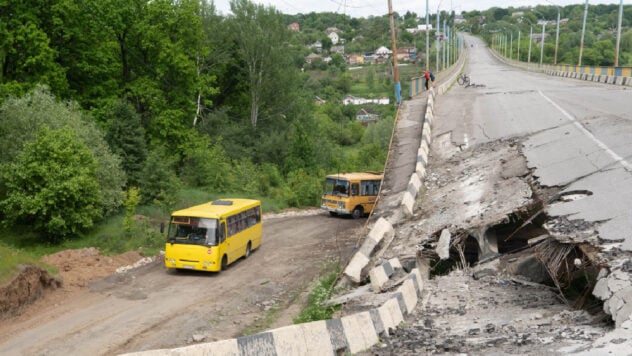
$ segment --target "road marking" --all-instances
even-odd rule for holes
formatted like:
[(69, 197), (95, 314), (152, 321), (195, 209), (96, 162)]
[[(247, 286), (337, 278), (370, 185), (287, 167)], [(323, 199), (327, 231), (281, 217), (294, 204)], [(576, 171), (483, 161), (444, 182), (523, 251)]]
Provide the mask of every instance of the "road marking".
[(583, 133), (589, 138), (598, 146), (611, 156), (614, 160), (622, 165), (627, 171), (632, 171), (632, 165), (622, 157), (617, 154), (613, 151), (604, 143), (598, 139), (588, 130), (569, 113), (562, 108), (550, 98), (546, 96), (543, 92), (539, 90), (538, 93), (546, 100), (551, 104), (559, 111), (570, 121)]

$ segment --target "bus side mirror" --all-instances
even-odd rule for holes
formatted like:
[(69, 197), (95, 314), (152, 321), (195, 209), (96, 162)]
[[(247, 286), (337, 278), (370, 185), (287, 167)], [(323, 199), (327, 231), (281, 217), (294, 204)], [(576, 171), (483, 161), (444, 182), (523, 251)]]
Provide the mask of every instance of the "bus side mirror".
[(160, 227), (160, 233), (163, 234), (165, 229), (165, 223), (163, 222), (161, 222)]

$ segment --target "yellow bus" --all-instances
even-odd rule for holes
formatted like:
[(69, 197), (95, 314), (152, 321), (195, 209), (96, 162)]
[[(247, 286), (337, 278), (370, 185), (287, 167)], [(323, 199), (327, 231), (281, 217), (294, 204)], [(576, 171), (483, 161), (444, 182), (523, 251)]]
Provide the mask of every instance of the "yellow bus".
[(260, 201), (248, 199), (221, 199), (173, 212), (170, 219), (165, 250), (165, 267), (172, 269), (187, 269), (203, 271), (222, 271), (229, 265), (242, 257), (248, 258), (251, 253), (260, 246), (262, 239), (262, 214)]
[(324, 191), (322, 197), (321, 208), (327, 211), (333, 216), (340, 215), (350, 215), (356, 218), (362, 217), (366, 214), (372, 212), (377, 199), (383, 177), (382, 172), (364, 172), (360, 173), (347, 173), (327, 175), (324, 184)]

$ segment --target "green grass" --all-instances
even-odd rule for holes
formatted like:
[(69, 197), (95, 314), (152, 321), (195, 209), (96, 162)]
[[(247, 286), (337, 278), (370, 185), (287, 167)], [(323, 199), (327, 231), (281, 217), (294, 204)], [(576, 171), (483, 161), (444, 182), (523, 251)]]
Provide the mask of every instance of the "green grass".
[(338, 271), (330, 272), (330, 273), (321, 279), (317, 287), (313, 289), (308, 298), (308, 304), (293, 321), (296, 324), (304, 323), (314, 321), (331, 319), (336, 311), (340, 310), (340, 305), (326, 306), (323, 304), (330, 298), (333, 293), (335, 283), (337, 279)]
[(34, 265), (46, 270), (53, 275), (57, 275), (57, 271), (55, 268), (40, 261), (38, 256), (22, 251), (18, 249), (10, 248), (0, 243), (0, 286), (12, 279), (16, 272), (18, 272), (21, 265)]

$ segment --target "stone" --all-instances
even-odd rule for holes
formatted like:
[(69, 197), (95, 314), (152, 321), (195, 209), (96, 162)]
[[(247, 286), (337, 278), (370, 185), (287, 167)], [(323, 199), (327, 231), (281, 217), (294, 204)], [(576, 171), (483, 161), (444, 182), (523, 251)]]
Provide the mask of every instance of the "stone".
[(435, 250), (437, 254), (438, 254), (441, 260), (445, 260), (449, 258), (449, 251), (451, 235), (449, 230), (447, 229), (443, 229), (440, 236), (439, 241)]

